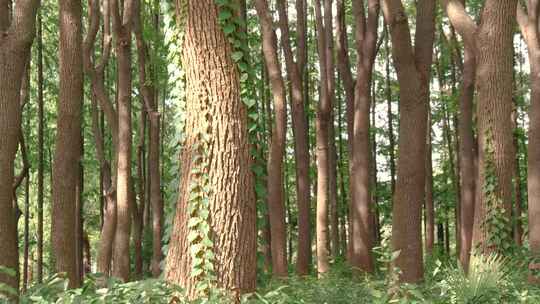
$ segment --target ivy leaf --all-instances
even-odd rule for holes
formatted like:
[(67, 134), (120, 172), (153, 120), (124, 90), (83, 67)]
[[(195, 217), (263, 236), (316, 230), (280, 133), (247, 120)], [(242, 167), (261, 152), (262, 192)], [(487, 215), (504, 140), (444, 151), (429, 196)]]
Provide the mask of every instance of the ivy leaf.
[(232, 12), (230, 10), (226, 9), (221, 9), (219, 14), (218, 16), (218, 20), (221, 21), (225, 21), (230, 18), (232, 17)]
[(197, 231), (193, 230), (189, 232), (188, 237), (188, 242), (191, 243), (199, 237), (199, 235)]
[(228, 35), (232, 34), (234, 31), (235, 33), (236, 27), (234, 23), (228, 23), (230, 24), (226, 24), (223, 28), (224, 33)]
[(236, 62), (240, 61), (243, 57), (244, 56), (243, 52), (239, 51), (236, 51), (231, 54), (232, 59)]
[(243, 100), (244, 104), (249, 108), (253, 107), (256, 103), (255, 99), (251, 98), (247, 98)]

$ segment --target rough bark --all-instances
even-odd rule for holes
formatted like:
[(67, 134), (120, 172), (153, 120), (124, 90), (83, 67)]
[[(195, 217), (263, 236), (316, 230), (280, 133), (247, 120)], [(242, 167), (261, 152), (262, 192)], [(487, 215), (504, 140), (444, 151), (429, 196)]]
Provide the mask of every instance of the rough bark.
[(78, 194), (77, 190), (80, 175), (81, 147), (82, 142), (81, 133), (83, 93), (82, 36), (82, 6), (81, 1), (76, 1), (61, 0), (60, 5), (60, 40), (59, 50), (60, 86), (58, 107), (57, 132), (54, 160), (53, 181), (52, 236), (53, 251), (55, 256), (55, 271), (60, 272), (66, 272), (69, 280), (69, 286), (74, 289), (82, 284), (77, 265), (77, 225), (76, 221), (77, 215), (76, 202)]
[(190, 248), (188, 240), (188, 225), (189, 215), (187, 211), (192, 181), (193, 157), (201, 153), (192, 148), (198, 141), (198, 130), (207, 125), (208, 139), (208, 170), (207, 174), (212, 192), (209, 198), (210, 232), (213, 241), (214, 269), (218, 286), (236, 294), (254, 291), (256, 282), (256, 207), (253, 174), (251, 170), (252, 162), (249, 151), (247, 124), (247, 109), (240, 101), (240, 85), (238, 69), (231, 57), (232, 49), (218, 22), (218, 10), (213, 0), (188, 1), (182, 60), (186, 74), (186, 111), (191, 114), (186, 117), (185, 138), (181, 159), (183, 166), (176, 215), (167, 260), (165, 279), (186, 288), (188, 295), (194, 296), (196, 282), (192, 275), (191, 256), (186, 254)]
[(383, 11), (392, 41), (392, 53), (400, 87), (400, 104), (399, 155), (397, 167), (398, 173), (393, 203), (392, 249), (401, 252), (393, 264), (402, 271), (401, 280), (405, 282), (414, 283), (423, 280), (423, 257), (421, 233), (421, 213), (425, 187), (425, 175), (427, 120), (427, 103), (429, 99), (430, 70), (432, 58), (435, 24), (435, 1), (429, 0), (418, 1), (417, 6), (416, 31), (416, 43), (413, 49), (407, 18), (401, 1), (395, 0), (384, 0), (383, 5)]
[[(36, 16), (39, 0), (28, 1), (19, 1), (15, 11), (16, 18), (11, 22), (4, 22), (5, 18), (1, 18), (3, 23), (0, 27), (0, 31), (5, 33), (0, 37), (0, 173), (0, 209), (4, 211), (0, 212), (0, 241), (4, 253), (0, 255), (0, 265), (13, 269), (18, 269), (17, 223), (13, 206), (13, 198), (14, 161), (19, 140), (21, 117), (21, 110), (19, 102), (19, 96), (21, 87), (22, 77), (32, 41), (33, 41)], [(0, 274), (0, 282), (8, 285), (18, 290), (18, 278)], [(1, 7), (2, 11), (7, 8)]]
[(268, 159), (268, 203), (271, 238), (272, 270), (274, 275), (278, 277), (286, 277), (288, 274), (287, 266), (286, 243), (285, 208), (283, 198), (283, 160), (285, 151), (286, 127), (286, 94), (284, 82), (281, 74), (281, 70), (277, 53), (277, 40), (267, 2), (266, 0), (256, 0), (255, 5), (262, 29), (263, 43), (263, 52), (270, 82), (274, 102), (275, 122), (272, 131), (270, 149)]
[[(477, 109), (479, 157), (478, 163), (479, 173), (476, 195), (475, 216), (473, 230), (473, 246), (484, 252), (494, 251), (499, 244), (491, 244), (492, 233), (505, 234), (504, 231), (490, 232), (491, 228), (485, 224), (488, 220), (487, 209), (500, 208), (504, 213), (504, 217), (509, 221), (511, 217), (512, 179), (513, 157), (511, 112), (512, 114), (513, 31), (517, 1), (511, 0), (502, 2), (492, 0), (486, 1), (482, 12), (481, 23), (478, 29), (476, 40), (477, 44), (477, 75), (478, 105)], [(490, 165), (493, 169), (496, 182), (495, 188), (492, 192), (496, 199), (488, 198), (489, 191), (485, 191), (487, 169)], [(506, 238), (511, 236), (501, 235), (502, 242), (507, 242)]]

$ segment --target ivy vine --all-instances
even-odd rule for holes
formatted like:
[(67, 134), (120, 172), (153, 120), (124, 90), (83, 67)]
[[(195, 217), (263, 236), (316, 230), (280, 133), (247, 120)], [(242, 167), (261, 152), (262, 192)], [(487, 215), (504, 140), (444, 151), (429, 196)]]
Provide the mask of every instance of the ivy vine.
[(493, 140), (493, 133), (490, 127), (485, 133), (486, 139), (484, 152), (485, 158), (485, 164), (484, 168), (485, 180), (483, 186), (483, 190), (485, 198), (485, 204), (486, 212), (484, 220), (480, 225), (486, 236), (486, 248), (494, 249), (498, 251), (503, 252), (510, 249), (512, 243), (508, 241), (511, 237), (510, 221), (506, 215), (502, 200), (499, 196), (498, 192), (499, 186), (496, 170), (495, 161), (495, 154)]
[(246, 22), (236, 12), (240, 12), (240, 8), (237, 2), (233, 0), (215, 0), (219, 12), (218, 17), (218, 21), (232, 48), (231, 58), (236, 63), (240, 76), (241, 99), (247, 110), (248, 122), (248, 129), (250, 148), (250, 154), (252, 158), (252, 169), (255, 179), (254, 189), (256, 198), (258, 214), (257, 221), (257, 225), (260, 230), (265, 224), (264, 216), (267, 211), (265, 201), (267, 194), (266, 186), (265, 182), (266, 178), (266, 170), (265, 161), (263, 155), (265, 148), (263, 144), (258, 136), (264, 133), (264, 122), (258, 112), (257, 103), (258, 97), (253, 89), (255, 87), (257, 78), (255, 72), (250, 63), (250, 50)]

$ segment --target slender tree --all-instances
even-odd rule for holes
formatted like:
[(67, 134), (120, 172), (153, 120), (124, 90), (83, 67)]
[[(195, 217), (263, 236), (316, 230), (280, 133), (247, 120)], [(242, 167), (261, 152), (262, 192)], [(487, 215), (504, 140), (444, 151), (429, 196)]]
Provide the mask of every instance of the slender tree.
[[(328, 217), (329, 205), (329, 178), (330, 172), (329, 163), (330, 159), (329, 150), (329, 124), (332, 106), (328, 83), (328, 78), (327, 43), (326, 27), (330, 27), (333, 25), (326, 23), (329, 18), (323, 18), (320, 0), (315, 0), (315, 13), (317, 33), (317, 49), (319, 57), (320, 83), (319, 103), (317, 109), (316, 125), (317, 165), (317, 193), (316, 228), (317, 268), (319, 275), (322, 275), (329, 270), (329, 252), (328, 247), (329, 235), (328, 231), (329, 225)], [(323, 0), (331, 3), (332, 0)]]
[(38, 30), (37, 48), (38, 56), (37, 60), (38, 96), (38, 156), (37, 195), (37, 282), (41, 283), (43, 279), (43, 223), (44, 181), (44, 127), (45, 123), (44, 118), (44, 94), (43, 48), (43, 32), (42, 15), (39, 11), (38, 18)]
[(285, 208), (283, 198), (283, 160), (285, 151), (286, 129), (286, 92), (277, 53), (277, 38), (273, 26), (268, 4), (266, 0), (255, 0), (255, 6), (260, 20), (262, 36), (263, 52), (274, 102), (275, 122), (272, 128), (270, 148), (268, 159), (268, 201), (269, 217), (271, 237), (271, 247), (273, 274), (278, 277), (286, 277), (288, 274), (287, 266), (286, 243)]
[(129, 244), (131, 229), (131, 209), (134, 205), (132, 192), (131, 159), (132, 142), (131, 101), (132, 82), (131, 71), (131, 41), (134, 10), (134, 0), (124, 1), (121, 7), (118, 0), (111, 0), (111, 16), (115, 50), (117, 55), (118, 90), (117, 95), (118, 135), (117, 152), (117, 185), (116, 189), (117, 207), (117, 222), (113, 246), (113, 275), (125, 281), (130, 279), (130, 257), (124, 253), (129, 252)]
[[(529, 111), (529, 140), (527, 153), (528, 155), (528, 172), (527, 185), (528, 193), (529, 237), (530, 248), (534, 256), (540, 255), (540, 222), (539, 218), (540, 210), (540, 149), (538, 146), (540, 142), (540, 42), (539, 25), (538, 27), (540, 5), (538, 1), (529, 1), (526, 11), (519, 3), (517, 9), (517, 20), (523, 36), (527, 45), (530, 65), (531, 97), (531, 105)], [(529, 281), (538, 282), (538, 279), (531, 275)], [(530, 268), (534, 268), (532, 264)]]
[(283, 36), (281, 40), (284, 52), (287, 73), (291, 82), (292, 118), (294, 138), (296, 167), (296, 186), (298, 213), (298, 253), (296, 270), (299, 275), (308, 275), (311, 262), (310, 195), (310, 188), (309, 165), (310, 157), (308, 143), (308, 126), (303, 93), (303, 81), (301, 71), (303, 71), (305, 63), (305, 43), (306, 38), (303, 18), (306, 13), (304, 0), (297, 0), (298, 36), (298, 45), (296, 53), (298, 60), (294, 62), (294, 56), (290, 44), (289, 24), (285, 0), (278, 0), (277, 5), (280, 20), (279, 27)]

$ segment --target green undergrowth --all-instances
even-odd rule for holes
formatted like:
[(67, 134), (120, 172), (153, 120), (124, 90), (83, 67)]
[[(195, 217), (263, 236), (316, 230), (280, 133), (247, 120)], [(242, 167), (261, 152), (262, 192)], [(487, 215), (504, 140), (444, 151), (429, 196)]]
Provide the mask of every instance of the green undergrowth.
[[(344, 262), (336, 262), (329, 273), (318, 280), (315, 275), (303, 277), (292, 276), (286, 280), (274, 280), (262, 278), (257, 292), (244, 296), (240, 302), (250, 304), (297, 304), (394, 303), (425, 303), (446, 304), (463, 303), (467, 304), (500, 303), (540, 303), (540, 288), (527, 284), (527, 267), (517, 259), (505, 258), (495, 255), (472, 257), (470, 271), (468, 277), (452, 262), (432, 258), (426, 262), (426, 277), (422, 284), (415, 285), (394, 283), (387, 275), (379, 274), (367, 277), (354, 274)], [(87, 276), (83, 288), (68, 290), (66, 280), (60, 275), (55, 275), (42, 284), (31, 286), (27, 292), (21, 296), (20, 303), (161, 303), (195, 304), (200, 303), (219, 304), (236, 303), (219, 290), (213, 290), (207, 298), (188, 302), (182, 295), (182, 290), (167, 284), (161, 280), (149, 279), (127, 283), (122, 283), (113, 279), (105, 280), (97, 275)], [(2, 300), (0, 295), (0, 304), (8, 301)]]

